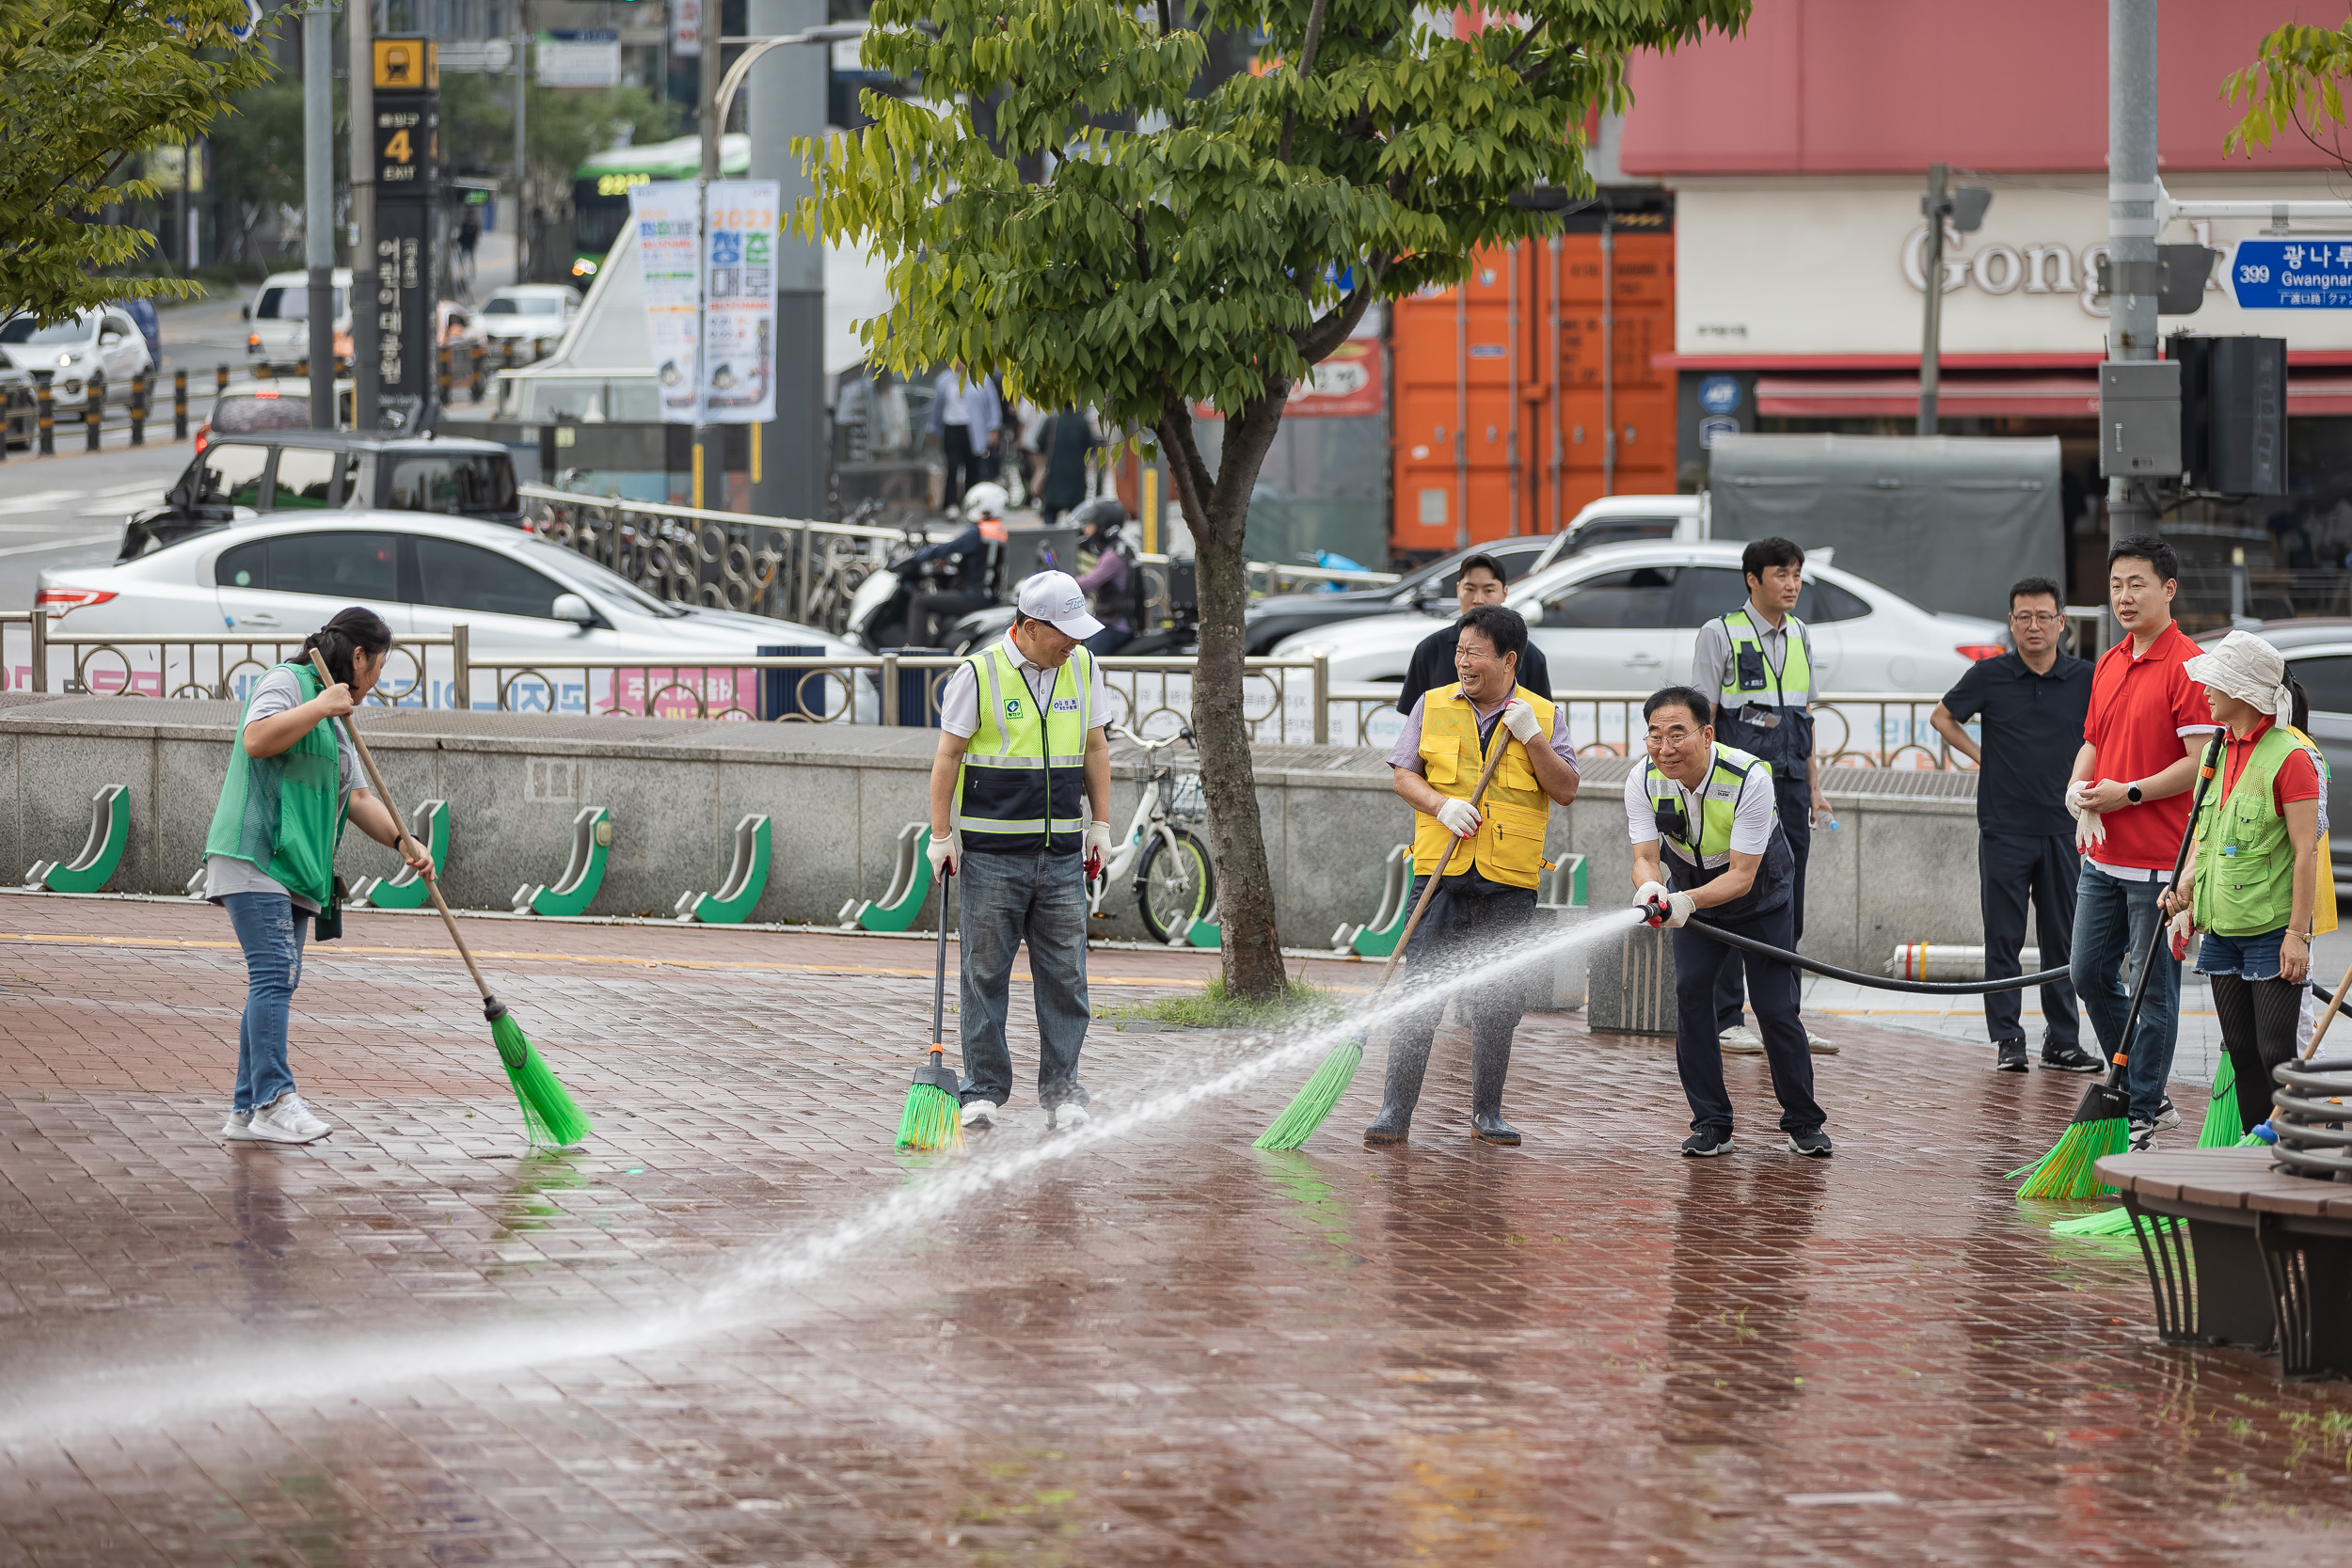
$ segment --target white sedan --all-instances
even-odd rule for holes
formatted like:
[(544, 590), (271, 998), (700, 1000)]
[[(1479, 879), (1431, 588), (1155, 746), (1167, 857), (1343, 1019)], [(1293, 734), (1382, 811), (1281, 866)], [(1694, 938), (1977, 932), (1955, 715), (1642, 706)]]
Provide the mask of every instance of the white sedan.
[[(1545, 657), (1555, 691), (1647, 692), (1689, 678), (1697, 629), (1747, 599), (1739, 543), (1656, 541), (1602, 546), (1554, 564), (1512, 586), (1507, 603), (1524, 616)], [(1797, 613), (1812, 630), (1817, 689), (1866, 692), (1943, 692), (1972, 661), (2003, 652), (1997, 622), (1928, 611), (1874, 584), (1828, 565), (1808, 564)], [(1325, 626), (1286, 640), (1274, 650), (1281, 658), (1328, 655), (1334, 683), (1402, 682), (1416, 644), (1454, 617), (1406, 613)]]
[(544, 339), (551, 344), (561, 337), (583, 302), (580, 291), (564, 285), (527, 284), (503, 287), (493, 293), (474, 320), (482, 336), (493, 342)]
[[(39, 598), (58, 636), (119, 635), (128, 641), (229, 632), (299, 639), (351, 604), (373, 608), (399, 635), (448, 633), (457, 623), (468, 625), (475, 706), (496, 705), (501, 682), (512, 678), (508, 705), (536, 711), (648, 710), (692, 717), (697, 685), (712, 712), (734, 706), (758, 712), (756, 672), (738, 672), (726, 661), (770, 649), (826, 657), (861, 657), (864, 650), (813, 627), (744, 613), (666, 603), (578, 553), (508, 526), (413, 512), (265, 514), (114, 564), (50, 568), (41, 573)], [(844, 680), (785, 677), (775, 706), (813, 714), (839, 710)], [(550, 669), (542, 680), (523, 673), (535, 664), (568, 659), (644, 659), (646, 668), (589, 672)], [(858, 718), (873, 718), (879, 705), (870, 677), (856, 678)], [(426, 655), (438, 673), (446, 656)], [(109, 673), (93, 665), (93, 683)]]
[[(46, 327), (37, 326), (32, 316), (19, 316), (0, 324), (0, 366), (50, 375), (54, 408), (61, 415), (69, 406), (78, 412), (84, 404), (87, 383), (93, 372), (104, 375), (107, 404), (117, 407), (126, 406), (135, 374), (154, 369), (144, 335), (124, 310), (110, 307), (84, 311), (72, 320)], [(151, 406), (156, 393), (151, 387)]]

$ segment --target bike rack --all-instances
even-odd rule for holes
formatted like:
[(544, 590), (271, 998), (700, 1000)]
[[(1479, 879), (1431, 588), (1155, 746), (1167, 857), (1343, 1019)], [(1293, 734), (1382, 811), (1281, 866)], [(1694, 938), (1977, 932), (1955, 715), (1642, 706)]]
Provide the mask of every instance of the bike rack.
[(1342, 925), (1333, 934), (1332, 948), (1351, 952), (1359, 958), (1385, 958), (1393, 953), (1409, 915), (1414, 881), (1410, 843), (1392, 847), (1385, 861), (1383, 895), (1374, 919), (1366, 925)]
[(733, 863), (725, 884), (716, 894), (698, 894), (690, 890), (679, 897), (675, 910), (677, 920), (713, 924), (741, 924), (764, 894), (771, 863), (771, 826), (768, 815), (745, 816), (735, 829)]
[(1216, 917), (1217, 912), (1214, 908), (1208, 916), (1192, 918), (1178, 931), (1172, 934), (1168, 945), (1173, 948), (1216, 951), (1221, 947), (1221, 926)]
[(930, 830), (927, 821), (905, 825), (898, 835), (893, 878), (881, 901), (852, 899), (845, 903), (837, 918), (843, 927), (876, 932), (903, 932), (913, 928), (927, 901), (934, 877), (926, 848)]
[(1587, 862), (1583, 854), (1569, 854), (1542, 873), (1538, 884), (1538, 907), (1584, 909), (1588, 902)]
[[(352, 891), (353, 906), (392, 910), (411, 910), (422, 907), (430, 897), (427, 879), (405, 864), (393, 879), (363, 878)], [(446, 867), (451, 830), (448, 804), (444, 800), (421, 801), (413, 811), (410, 833), (427, 847), (437, 879)]]
[(130, 817), (127, 785), (107, 785), (93, 796), (91, 823), (86, 844), (75, 861), (69, 864), (54, 861), (37, 861), (25, 874), (24, 887), (64, 893), (90, 893), (100, 891), (116, 873), (127, 846)]
[(513, 900), (514, 912), (570, 917), (583, 913), (599, 892), (607, 863), (613, 832), (609, 809), (590, 806), (580, 810), (575, 817), (570, 856), (560, 882), (552, 887), (543, 884), (519, 886)]

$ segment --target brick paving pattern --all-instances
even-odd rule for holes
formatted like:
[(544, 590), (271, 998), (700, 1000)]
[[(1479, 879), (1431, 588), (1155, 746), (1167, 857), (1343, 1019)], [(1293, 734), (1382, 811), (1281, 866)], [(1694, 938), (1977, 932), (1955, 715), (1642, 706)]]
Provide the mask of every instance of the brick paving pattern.
[[(959, 1162), (903, 1159), (890, 1146), (908, 1072), (928, 1032), (930, 949), (918, 943), (661, 927), (470, 922), (485, 968), (597, 1125), (583, 1151), (531, 1158), (469, 990), (425, 919), (361, 913), (308, 960), (294, 1029), (296, 1074), (337, 1133), (307, 1150), (217, 1144), (244, 982), (225, 917), (201, 905), (0, 896), (0, 1564), (1757, 1563), (2352, 1560), (2352, 1395), (2339, 1386), (2282, 1386), (2262, 1357), (2157, 1346), (2136, 1247), (2055, 1240), (1999, 1180), (2055, 1138), (2082, 1085), (2058, 1074), (1991, 1075), (1977, 1049), (1841, 1018), (1842, 1055), (1817, 1063), (1838, 1158), (1811, 1164), (1779, 1151), (1761, 1060), (1730, 1063), (1743, 1146), (1715, 1163), (1674, 1158), (1684, 1119), (1665, 1042), (1590, 1034), (1572, 1014), (1525, 1023), (1506, 1107), (1529, 1138), (1517, 1151), (1466, 1142), (1467, 1038), (1442, 1033), (1411, 1147), (1366, 1151), (1381, 1046), (1326, 1132), (1295, 1155), (1248, 1147), (1311, 1064), (1095, 1144), (1056, 1144), (1025, 1088), (1010, 1122)], [(1104, 1113), (1204, 1080), (1258, 1049), (1232, 1036), (1097, 1026), (1085, 1076)], [(1097, 1002), (1131, 1000), (1210, 972), (1193, 956), (1098, 953)], [(1316, 977), (1361, 985), (1369, 970), (1329, 964)]]

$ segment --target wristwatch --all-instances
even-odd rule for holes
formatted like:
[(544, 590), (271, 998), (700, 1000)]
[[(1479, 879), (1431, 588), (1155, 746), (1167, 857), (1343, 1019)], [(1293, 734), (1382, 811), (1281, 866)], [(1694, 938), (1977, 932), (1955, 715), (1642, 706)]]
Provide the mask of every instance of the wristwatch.
[(2126, 796), (2129, 802), (2135, 804), (2142, 803), (2143, 798), (2143, 792), (2139, 784), (2136, 783), (2126, 785)]

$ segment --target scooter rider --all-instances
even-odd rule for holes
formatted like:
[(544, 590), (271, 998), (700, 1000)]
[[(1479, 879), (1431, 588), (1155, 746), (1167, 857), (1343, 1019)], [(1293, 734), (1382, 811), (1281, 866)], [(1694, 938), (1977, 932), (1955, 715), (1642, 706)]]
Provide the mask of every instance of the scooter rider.
[(901, 578), (925, 565), (953, 563), (952, 587), (911, 597), (906, 625), (909, 644), (926, 647), (942, 646), (941, 632), (964, 615), (996, 602), (994, 590), (1003, 569), (1004, 547), (1009, 535), (1004, 520), (1009, 494), (1000, 485), (990, 482), (974, 484), (964, 497), (963, 509), (968, 526), (952, 539), (919, 549), (897, 564)]
[[(1628, 778), (1625, 802), (1638, 909), (1652, 927), (1673, 926), (1677, 1015), (1677, 1069), (1693, 1117), (1682, 1154), (1705, 1158), (1731, 1151), (1734, 1122), (1712, 1006), (1716, 980), (1730, 947), (1684, 927), (1695, 911), (1707, 910), (1709, 924), (1784, 950), (1794, 949), (1793, 856), (1778, 819), (1771, 765), (1716, 741), (1709, 696), (1688, 687), (1668, 687), (1644, 704), (1649, 760)], [(1813, 1066), (1798, 1014), (1798, 971), (1790, 964), (1746, 955), (1747, 978), (1790, 1152), (1816, 1158), (1832, 1154), (1821, 1110), (1813, 1099)]]
[(1069, 516), (1080, 529), (1079, 551), (1097, 553), (1096, 562), (1077, 578), (1078, 586), (1092, 596), (1092, 612), (1105, 629), (1087, 641), (1089, 651), (1104, 657), (1116, 653), (1138, 635), (1144, 622), (1144, 582), (1140, 567), (1121, 535), (1127, 516), (1117, 497), (1104, 495), (1076, 507)]

